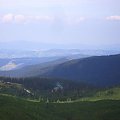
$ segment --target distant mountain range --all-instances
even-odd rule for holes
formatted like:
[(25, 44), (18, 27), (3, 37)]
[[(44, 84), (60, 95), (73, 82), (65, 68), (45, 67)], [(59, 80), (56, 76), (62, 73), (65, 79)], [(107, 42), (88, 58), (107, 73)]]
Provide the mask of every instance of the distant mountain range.
[(101, 56), (96, 56), (84, 58), (77, 59), (71, 60), (64, 58), (48, 62), (35, 65), (26, 66), (20, 69), (16, 70), (7, 71), (5, 72), (1, 71), (0, 74), (2, 76), (21, 77), (30, 77), (35, 76), (39, 77), (56, 78), (66, 79), (70, 80), (86, 82), (87, 83), (98, 86), (110, 86), (120, 84), (120, 55), (118, 54), (119, 55)]
[(75, 49), (50, 49), (46, 50), (48, 49), (44, 50), (14, 50), (0, 49), (0, 58), (31, 58), (36, 57), (34, 58), (39, 57), (63, 57), (67, 56), (82, 55), (96, 56), (103, 55), (118, 54), (120, 53), (120, 51), (118, 50), (91, 50), (87, 49), (89, 50)]
[(33, 57), (29, 58), (8, 58), (0, 59), (0, 68), (5, 66), (10, 65), (8, 64), (12, 62), (14, 64), (19, 65), (17, 64), (22, 64), (22, 66), (25, 66), (38, 64), (52, 61), (53, 61), (58, 59), (62, 57), (39, 57), (41, 58), (38, 57), (34, 58), (36, 57)]
[(88, 57), (88, 55), (78, 54), (74, 54), (76, 55), (64, 56), (59, 56), (43, 57), (31, 57), (15, 58), (1, 58), (0, 61), (0, 71), (8, 71), (16, 69), (19, 69), (23, 67), (32, 65), (43, 64), (43, 63), (48, 64), (50, 62), (52, 65), (54, 61), (59, 63), (60, 61), (60, 63), (71, 60), (80, 58), (84, 58)]

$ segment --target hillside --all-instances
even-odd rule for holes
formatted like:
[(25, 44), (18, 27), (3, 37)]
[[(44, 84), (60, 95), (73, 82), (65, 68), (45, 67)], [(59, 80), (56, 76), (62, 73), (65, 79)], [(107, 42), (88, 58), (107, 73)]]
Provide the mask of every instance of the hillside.
[(47, 78), (57, 78), (71, 80), (84, 82), (88, 84), (93, 84), (91, 85), (102, 87), (106, 87), (115, 85), (120, 84), (120, 61), (120, 55), (112, 55), (108, 56), (97, 56), (85, 58), (73, 60), (60, 59), (55, 61), (42, 64), (28, 66), (18, 70), (14, 70), (6, 72), (0, 72), (0, 75), (4, 76), (19, 77), (30, 77), (35, 76)]
[[(120, 100), (120, 87), (115, 87), (107, 89), (103, 90), (105, 89), (97, 91), (96, 93), (92, 93), (91, 96), (87, 97), (84, 97), (79, 100), (82, 101), (92, 101), (105, 100)], [(79, 101), (78, 99), (77, 101)]]
[(84, 82), (92, 84), (98, 86), (110, 86), (120, 84), (120, 55), (112, 55), (110, 56), (98, 56), (86, 58), (83, 59), (73, 60), (63, 63), (53, 67), (53, 68), (47, 70), (42, 76), (54, 77), (61, 78), (70, 79), (80, 81), (84, 81)]
[[(38, 58), (40, 57), (34, 58), (21, 58), (5, 59), (0, 59), (0, 76), (5, 76), (10, 77), (8, 76), (15, 77), (23, 77), (38, 76), (41, 72), (41, 74), (47, 71), (44, 71), (51, 67), (65, 62), (71, 60), (76, 59), (80, 58), (79, 59), (88, 57), (88, 55), (77, 54), (77, 55), (66, 56), (56, 57), (44, 57)], [(8, 64), (12, 62), (13, 60), (14, 64), (13, 63), (11, 67), (11, 63), (10, 65)], [(16, 64), (16, 66), (13, 65)], [(18, 69), (13, 69), (16, 68)]]
[(84, 102), (66, 103), (46, 103), (36, 102), (32, 102), (25, 100), (19, 99), (15, 97), (7, 96), (0, 95), (0, 120), (40, 120), (119, 120), (120, 116), (120, 101), (113, 101), (109, 100), (93, 102)]
[[(66, 100), (69, 98), (73, 99), (77, 99), (84, 96), (88, 95), (88, 94), (97, 89), (94, 86), (81, 82), (69, 80), (50, 78), (41, 78), (35, 77), (31, 77), (29, 78), (18, 78), (20, 79), (14, 78), (0, 78), (1, 82), (2, 80), (4, 84), (4, 86), (6, 86), (5, 90), (8, 91), (7, 86), (8, 85), (4, 83), (10, 83), (10, 85), (14, 85), (16, 84), (20, 85), (26, 89), (31, 91), (34, 94), (31, 96), (28, 94), (26, 97), (32, 97), (32, 99), (38, 99), (40, 98), (47, 99), (47, 98), (52, 101), (63, 100), (65, 101)], [(24, 97), (25, 95), (24, 93), (23, 96), (22, 95), (20, 90), (18, 93), (17, 91), (17, 96), (18, 96)], [(3, 92), (2, 90), (1, 93)], [(8, 93), (10, 93), (9, 91)]]
[(21, 84), (8, 82), (0, 81), (0, 94), (7, 94), (15, 96), (22, 97), (26, 98), (27, 96), (27, 98), (33, 96), (33, 93), (28, 89), (27, 89)]

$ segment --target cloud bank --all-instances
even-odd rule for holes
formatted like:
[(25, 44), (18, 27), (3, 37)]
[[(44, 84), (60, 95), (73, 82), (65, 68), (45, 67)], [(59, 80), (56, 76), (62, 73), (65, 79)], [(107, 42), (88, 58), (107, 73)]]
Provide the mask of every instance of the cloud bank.
[(120, 16), (109, 16), (105, 18), (108, 20), (110, 20), (115, 21), (113, 20), (117, 21), (120, 21)]
[(1, 22), (5, 24), (6, 23), (20, 23), (24, 24), (31, 23), (44, 23), (42, 22), (56, 23), (56, 21), (58, 22), (60, 21), (64, 21), (62, 22), (69, 25), (73, 25), (78, 24), (83, 21), (87, 19), (86, 18), (81, 16), (73, 17), (74, 16), (69, 16), (59, 17), (46, 15), (42, 16), (44, 15), (30, 15), (16, 14), (8, 13), (10, 14), (5, 14), (1, 16), (0, 21)]
[(1, 22), (6, 23), (23, 23), (36, 22), (49, 21), (50, 22), (54, 20), (54, 17), (50, 16), (31, 16), (19, 14), (15, 15), (15, 14), (10, 13), (8, 14), (2, 15), (1, 20)]

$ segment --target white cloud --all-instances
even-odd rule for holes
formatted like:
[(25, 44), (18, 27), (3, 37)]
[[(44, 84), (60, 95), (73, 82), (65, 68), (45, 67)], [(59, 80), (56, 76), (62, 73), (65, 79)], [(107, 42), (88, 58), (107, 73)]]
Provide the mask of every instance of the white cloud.
[(85, 17), (78, 17), (80, 16), (76, 17), (70, 16), (69, 15), (65, 17), (66, 16), (62, 16), (57, 19), (55, 16), (41, 15), (33, 15), (35, 16), (31, 15), (32, 16), (28, 15), (16, 14), (17, 15), (13, 14), (6, 14), (2, 16), (1, 19), (3, 23), (17, 23), (17, 24), (21, 23), (25, 24), (24, 23), (28, 24), (29, 23), (44, 23), (48, 22), (51, 23), (58, 22), (59, 25), (59, 21), (63, 21), (66, 25), (75, 25), (80, 23), (85, 20)]
[(105, 20), (118, 20), (119, 21), (120, 20), (120, 16), (109, 16), (105, 18), (107, 19)]
[(70, 16), (66, 17), (65, 21), (67, 23), (65, 24), (72, 25), (76, 25), (82, 22), (87, 18), (83, 17), (68, 17)]
[(13, 22), (14, 18), (14, 15), (12, 14), (7, 14), (2, 17), (2, 22), (7, 23)]
[(0, 17), (2, 18), (0, 20), (4, 23), (29, 23), (33, 22), (31, 23), (38, 22), (50, 22), (54, 21), (54, 17), (52, 16), (45, 16), (47, 15), (43, 16), (38, 15), (36, 16), (31, 16), (19, 14), (18, 15), (10, 14), (6, 14)]
[(53, 21), (54, 19), (54, 17), (50, 16), (35, 16), (35, 20), (40, 21)]
[(24, 23), (26, 21), (26, 17), (23, 15), (15, 15), (14, 18), (15, 22), (18, 23)]

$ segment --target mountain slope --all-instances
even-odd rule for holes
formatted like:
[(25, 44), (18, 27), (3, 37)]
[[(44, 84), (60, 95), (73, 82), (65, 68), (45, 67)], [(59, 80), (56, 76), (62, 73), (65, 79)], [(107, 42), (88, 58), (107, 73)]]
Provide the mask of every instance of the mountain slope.
[[(50, 68), (55, 65), (63, 63), (67, 61), (80, 58), (85, 58), (89, 56), (87, 55), (82, 55), (78, 54), (80, 55), (76, 54), (78, 55), (74, 55), (62, 57), (51, 57), (35, 58), (22, 58), (6, 59), (0, 59), (0, 76), (5, 76), (10, 77), (8, 76), (15, 77), (25, 77), (36, 76), (40, 74), (40, 73), (44, 73), (44, 70), (42, 69)], [(11, 61), (14, 61), (15, 64), (11, 64)], [(14, 68), (18, 68), (19, 69), (14, 69)], [(6, 62), (7, 61), (9, 62)]]
[(112, 55), (108, 56), (99, 56), (84, 58), (72, 60), (61, 59), (43, 64), (33, 65), (26, 67), (23, 68), (19, 70), (15, 70), (7, 72), (0, 72), (0, 75), (6, 76), (17, 77), (26, 77), (35, 76), (42, 77), (57, 78), (80, 81), (95, 85), (96, 86), (100, 86), (102, 87), (115, 85), (120, 84), (120, 55)]
[(21, 85), (25, 87), (24, 88), (31, 91), (31, 93), (34, 93), (33, 97), (39, 99), (39, 97), (45, 98), (45, 99), (49, 98), (48, 99), (53, 101), (54, 100), (64, 100), (64, 101), (69, 98), (73, 99), (77, 99), (83, 96), (86, 96), (89, 92), (90, 90), (91, 92), (97, 89), (95, 87), (88, 84), (76, 81), (66, 80), (62, 79), (58, 79), (52, 78), (53, 79), (47, 78), (43, 78), (31, 77), (29, 78), (23, 78), (25, 79), (21, 78), (17, 79), (18, 78), (0, 78), (0, 80), (6, 83), (14, 83), (12, 84), (16, 83)]
[(112, 55), (110, 56), (101, 56), (85, 58), (84, 59), (72, 60), (68, 62), (63, 63), (52, 68), (52, 70), (48, 70), (47, 72), (43, 74), (44, 76), (53, 77), (62, 78), (71, 79), (75, 80), (82, 81), (99, 86), (114, 85), (119, 84), (120, 82), (120, 55)]
[(47, 71), (47, 68), (51, 68), (51, 67), (56, 65), (59, 64), (63, 63), (69, 60), (70, 59), (65, 58), (61, 58), (56, 60), (51, 61), (38, 64), (33, 65), (29, 65), (25, 66), (20, 69), (16, 70), (4, 71), (0, 71), (0, 76), (5, 76), (10, 77), (8, 76), (15, 77), (29, 77), (32, 76), (30, 77), (34, 76), (38, 76), (40, 74), (44, 73), (46, 68)]
[[(80, 99), (80, 101), (92, 101), (105, 100), (120, 100), (120, 87), (118, 86), (116, 87), (105, 89), (95, 91), (97, 92), (92, 92), (90, 96), (88, 97), (84, 97)], [(78, 101), (79, 101), (79, 100), (75, 100)]]
[(23, 66), (23, 64), (21, 63), (17, 64), (13, 61), (9, 61), (6, 65), (0, 67), (0, 71), (8, 71), (22, 68)]
[(38, 102), (32, 102), (25, 100), (19, 99), (15, 97), (6, 96), (0, 95), (0, 120), (119, 120), (120, 118), (120, 101), (106, 101), (88, 102), (84, 102), (66, 103), (61, 104), (57, 103), (47, 103), (49, 104)]
[(21, 97), (27, 97), (32, 96), (32, 92), (24, 87), (22, 84), (8, 82), (0, 81), (0, 94), (7, 94)]

